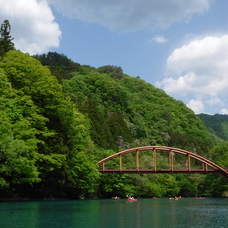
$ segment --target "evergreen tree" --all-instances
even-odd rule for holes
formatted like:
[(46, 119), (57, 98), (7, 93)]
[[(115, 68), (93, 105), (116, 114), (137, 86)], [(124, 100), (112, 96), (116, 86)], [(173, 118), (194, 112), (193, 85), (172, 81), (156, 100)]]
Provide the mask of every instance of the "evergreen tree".
[(15, 49), (14, 47), (14, 43), (11, 41), (15, 38), (12, 38), (12, 36), (10, 36), (11, 27), (9, 22), (8, 20), (4, 20), (3, 24), (1, 24), (0, 37), (0, 56), (3, 56), (4, 54), (5, 53), (9, 51), (9, 50), (13, 50)]

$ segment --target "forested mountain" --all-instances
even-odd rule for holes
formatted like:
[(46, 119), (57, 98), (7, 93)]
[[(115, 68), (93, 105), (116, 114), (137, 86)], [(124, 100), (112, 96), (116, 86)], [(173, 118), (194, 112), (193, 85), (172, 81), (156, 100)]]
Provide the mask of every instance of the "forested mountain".
[(228, 115), (214, 114), (216, 115), (200, 114), (199, 115), (198, 115), (202, 121), (203, 121), (206, 126), (208, 130), (208, 131), (222, 139), (228, 141)]
[[(225, 177), (216, 175), (148, 174), (99, 174), (96, 163), (107, 156), (128, 148), (150, 145), (161, 145), (175, 147), (195, 152), (225, 166), (228, 155), (222, 150), (228, 146), (225, 144), (217, 145), (201, 119), (182, 103), (168, 96), (165, 92), (142, 80), (125, 74), (121, 68), (116, 66), (105, 66), (96, 68), (75, 63), (62, 54), (54, 53), (49, 53), (32, 57), (19, 51), (11, 50), (6, 53), (0, 61), (0, 116), (1, 120), (0, 131), (0, 197), (18, 198), (22, 197), (31, 198), (57, 197), (66, 198), (93, 197), (110, 197), (114, 195), (124, 196), (131, 195), (146, 197), (157, 196), (168, 196), (181, 195), (186, 196), (203, 195), (225, 195), (227, 190)], [(222, 151), (219, 160), (216, 156), (216, 151)]]

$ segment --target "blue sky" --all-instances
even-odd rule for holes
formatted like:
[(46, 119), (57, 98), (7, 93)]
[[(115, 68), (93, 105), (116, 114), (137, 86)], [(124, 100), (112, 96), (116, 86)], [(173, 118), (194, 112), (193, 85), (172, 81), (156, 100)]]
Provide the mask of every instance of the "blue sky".
[(9, 19), (11, 26), (11, 34), (14, 38), (14, 42), (17, 49), (32, 54), (40, 54), (54, 51), (64, 54), (74, 61), (83, 64), (98, 67), (105, 65), (112, 65), (121, 66), (124, 72), (133, 77), (140, 76), (140, 78), (153, 85), (164, 90), (169, 95), (183, 102), (196, 113), (221, 114), (228, 114), (228, 13), (228, 0), (222, 0), (99, 0), (6, 0), (0, 0), (0, 20)]

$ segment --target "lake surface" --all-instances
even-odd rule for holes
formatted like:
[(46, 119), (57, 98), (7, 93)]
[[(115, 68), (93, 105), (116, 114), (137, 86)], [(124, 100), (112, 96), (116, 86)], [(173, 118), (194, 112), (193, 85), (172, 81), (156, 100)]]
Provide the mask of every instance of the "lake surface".
[(165, 198), (157, 199), (147, 199), (138, 199), (137, 202), (127, 202), (126, 199), (116, 200), (109, 199), (101, 200), (83, 200), (61, 201), (46, 201), (24, 202), (0, 202), (0, 228), (59, 228), (121, 228), (228, 228), (228, 199), (207, 198), (203, 199), (185, 198), (176, 201)]

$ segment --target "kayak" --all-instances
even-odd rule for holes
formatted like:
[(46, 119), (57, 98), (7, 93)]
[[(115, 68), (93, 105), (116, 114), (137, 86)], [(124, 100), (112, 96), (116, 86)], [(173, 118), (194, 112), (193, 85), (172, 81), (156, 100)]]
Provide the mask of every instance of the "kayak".
[(205, 197), (194, 197), (194, 199), (205, 199)]
[(120, 200), (120, 197), (112, 197), (113, 200)]
[(172, 197), (174, 198), (169, 198), (173, 200), (178, 200), (184, 198), (182, 197)]
[(137, 199), (127, 199), (127, 201), (137, 201)]
[(180, 200), (177, 198), (169, 198), (172, 200)]

